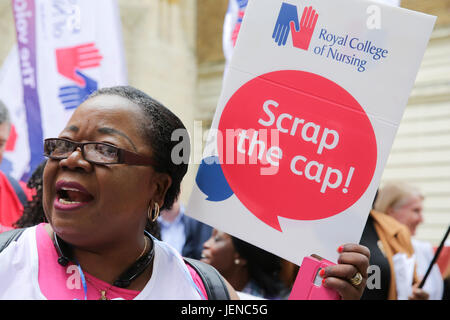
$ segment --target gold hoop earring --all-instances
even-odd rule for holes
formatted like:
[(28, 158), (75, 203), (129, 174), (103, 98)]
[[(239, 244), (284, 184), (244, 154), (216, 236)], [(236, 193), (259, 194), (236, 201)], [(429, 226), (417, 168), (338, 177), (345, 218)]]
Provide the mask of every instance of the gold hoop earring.
[(152, 209), (150, 210), (151, 207), (149, 205), (147, 212), (148, 218), (151, 222), (155, 222), (157, 219), (160, 213), (160, 208), (158, 203), (156, 201), (155, 204), (154, 209)]

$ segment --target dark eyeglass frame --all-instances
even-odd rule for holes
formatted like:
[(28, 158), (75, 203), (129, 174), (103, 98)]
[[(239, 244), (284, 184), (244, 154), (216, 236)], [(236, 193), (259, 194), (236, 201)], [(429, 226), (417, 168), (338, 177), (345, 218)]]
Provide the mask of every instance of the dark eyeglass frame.
[[(82, 143), (63, 138), (48, 138), (44, 140), (44, 156), (54, 160), (61, 160), (66, 159), (74, 152), (79, 148), (84, 159), (86, 161), (90, 163), (101, 165), (124, 164), (130, 165), (147, 166), (155, 166), (156, 164), (154, 160), (150, 157), (144, 156), (118, 147), (111, 144), (106, 143), (102, 142), (84, 142)], [(94, 161), (86, 159), (84, 150), (84, 146), (90, 144), (101, 145), (105, 145), (109, 147), (113, 148), (117, 150), (118, 160), (115, 162), (102, 162)], [(73, 145), (73, 149), (68, 156), (53, 156), (45, 153), (45, 144), (46, 144), (52, 141), (64, 141), (69, 143)]]

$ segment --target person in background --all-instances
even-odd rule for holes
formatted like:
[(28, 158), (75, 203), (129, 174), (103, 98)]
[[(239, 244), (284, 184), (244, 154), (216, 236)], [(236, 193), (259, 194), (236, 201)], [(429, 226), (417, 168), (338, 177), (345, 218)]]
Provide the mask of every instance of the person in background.
[(288, 289), (290, 292), (291, 290), (297, 277), (297, 275), (299, 271), (299, 266), (287, 260), (283, 259), (281, 259), (281, 264), (280, 277), (284, 284)]
[(286, 298), (285, 286), (279, 276), (281, 268), (281, 259), (278, 257), (268, 252), (216, 229), (213, 229), (211, 236), (203, 245), (204, 248), (201, 257), (201, 261), (209, 264), (216, 268), (240, 294), (241, 299), (256, 299), (260, 298), (267, 299), (282, 299)]
[[(9, 230), (13, 228), (13, 223), (23, 214), (24, 204), (31, 199), (31, 192), (27, 188), (12, 177), (0, 171), (0, 233)], [(4, 103), (0, 101), (0, 163), (2, 162), (5, 149), (10, 134), (11, 126), (9, 113)]]
[[(409, 232), (406, 227), (393, 218), (386, 215), (386, 214), (371, 210), (361, 237), (360, 244), (369, 248), (370, 252), (370, 266), (375, 267), (370, 275), (369, 280), (361, 299), (364, 300), (396, 300), (398, 299), (393, 256), (398, 253), (403, 253), (410, 257), (414, 252), (411, 241)], [(423, 292), (416, 296), (426, 299), (427, 294)], [(417, 277), (414, 277), (414, 284), (418, 283)]]
[[(412, 185), (402, 181), (389, 181), (379, 191), (378, 196), (374, 204), (374, 210), (385, 213), (407, 227), (411, 235), (415, 236), (417, 228), (423, 221), (423, 206), (424, 196), (420, 189)], [(434, 256), (434, 251), (430, 243), (413, 238), (411, 238), (417, 265), (417, 274), (421, 280), (427, 271), (428, 267)], [(442, 299), (443, 293), (443, 279), (441, 273), (437, 264), (435, 264), (424, 285), (423, 289), (430, 295), (429, 299), (436, 300)]]
[[(241, 299), (287, 299), (291, 288), (291, 284), (286, 285), (280, 275), (283, 259), (262, 249), (248, 243), (219, 230), (213, 229), (212, 235), (204, 244), (201, 261), (209, 264), (217, 269), (239, 294)], [(338, 291), (343, 299), (357, 299), (361, 297), (367, 276), (368, 260), (369, 253), (368, 249), (362, 246), (352, 244), (348, 244), (340, 247), (340, 256), (338, 265), (324, 269), (324, 286)], [(360, 285), (354, 286), (348, 281), (359, 269), (364, 279)]]
[(185, 209), (179, 198), (178, 198), (170, 209), (162, 210), (158, 222), (159, 228), (160, 226), (161, 239), (174, 247), (182, 256), (196, 259), (200, 259), (203, 246), (203, 243), (210, 238), (212, 231), (211, 227), (192, 218), (186, 215), (185, 214)]

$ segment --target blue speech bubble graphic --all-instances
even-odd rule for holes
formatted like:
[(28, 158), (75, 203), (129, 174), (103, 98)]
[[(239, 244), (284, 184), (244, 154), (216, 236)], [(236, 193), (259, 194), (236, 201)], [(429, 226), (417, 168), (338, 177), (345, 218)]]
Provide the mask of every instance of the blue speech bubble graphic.
[(202, 160), (196, 178), (196, 182), (199, 188), (203, 193), (207, 195), (207, 199), (205, 200), (219, 202), (228, 199), (234, 193), (230, 187), (223, 173), (219, 160), (218, 156), (211, 156)]

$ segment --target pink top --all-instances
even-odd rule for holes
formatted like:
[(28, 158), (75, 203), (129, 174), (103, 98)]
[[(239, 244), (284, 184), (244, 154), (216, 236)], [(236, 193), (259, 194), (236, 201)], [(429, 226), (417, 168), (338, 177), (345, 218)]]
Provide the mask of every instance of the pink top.
[[(51, 239), (46, 231), (43, 222), (37, 226), (36, 233), (37, 246), (39, 259), (39, 266), (38, 279), (40, 288), (43, 295), (50, 300), (71, 300), (75, 299), (84, 300), (84, 291), (78, 267), (70, 262), (65, 268), (57, 263), (58, 254)], [(141, 292), (139, 291), (125, 289), (113, 286), (83, 271), (86, 280), (87, 290), (87, 300), (98, 300), (101, 296), (101, 291), (106, 291), (106, 297), (109, 299), (121, 298), (127, 300), (133, 299)], [(188, 265), (187, 266), (196, 285), (202, 292), (204, 297), (208, 297), (203, 283), (199, 275)]]

